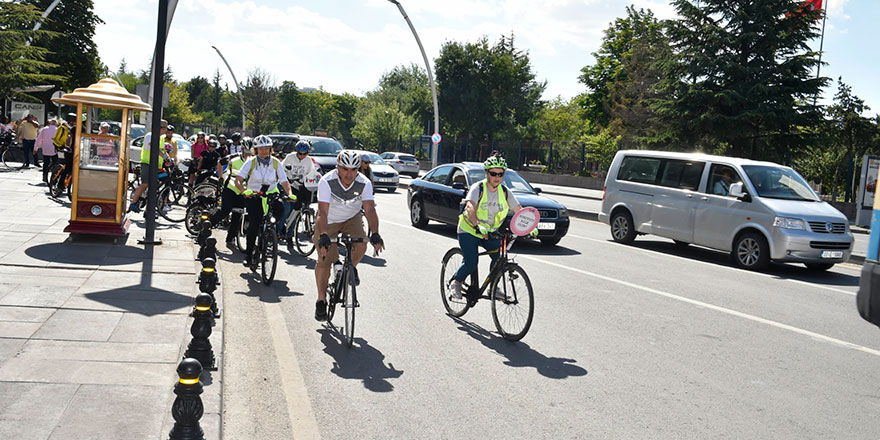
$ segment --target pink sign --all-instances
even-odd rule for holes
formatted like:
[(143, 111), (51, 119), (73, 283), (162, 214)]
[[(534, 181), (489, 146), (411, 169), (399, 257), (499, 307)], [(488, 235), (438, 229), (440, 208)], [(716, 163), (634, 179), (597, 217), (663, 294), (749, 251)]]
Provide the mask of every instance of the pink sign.
[(512, 233), (518, 236), (526, 236), (536, 228), (540, 220), (540, 215), (537, 209), (533, 207), (525, 207), (515, 214), (514, 214), (509, 225)]

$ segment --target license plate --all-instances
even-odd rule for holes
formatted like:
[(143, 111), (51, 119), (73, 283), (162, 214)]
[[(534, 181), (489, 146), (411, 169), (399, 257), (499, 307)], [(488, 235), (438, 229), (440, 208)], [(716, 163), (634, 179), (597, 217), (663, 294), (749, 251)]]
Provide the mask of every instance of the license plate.
[(820, 258), (826, 258), (833, 259), (842, 258), (843, 256), (843, 251), (825, 251), (821, 252)]
[(537, 228), (540, 230), (555, 230), (555, 223), (549, 222), (539, 222)]
[(393, 180), (389, 178), (377, 178), (377, 181), (380, 182), (390, 182)]

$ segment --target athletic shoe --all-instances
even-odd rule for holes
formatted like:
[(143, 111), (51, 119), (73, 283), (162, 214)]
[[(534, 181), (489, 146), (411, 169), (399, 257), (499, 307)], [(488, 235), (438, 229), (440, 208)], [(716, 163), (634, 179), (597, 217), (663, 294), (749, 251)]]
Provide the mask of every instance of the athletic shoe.
[(130, 212), (136, 213), (140, 213), (141, 211), (141, 209), (136, 202), (130, 204), (127, 211)]
[(449, 287), (449, 293), (451, 294), (451, 298), (457, 300), (463, 300), (462, 289), (462, 284), (457, 282), (451, 281)]
[(320, 301), (320, 300), (316, 302), (315, 320), (320, 321), (327, 321), (327, 305), (326, 301)]

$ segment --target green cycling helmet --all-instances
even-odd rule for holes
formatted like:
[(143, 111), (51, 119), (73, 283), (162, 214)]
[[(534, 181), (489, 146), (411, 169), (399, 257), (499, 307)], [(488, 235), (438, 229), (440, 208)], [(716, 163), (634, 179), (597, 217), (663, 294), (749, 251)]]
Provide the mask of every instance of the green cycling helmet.
[(503, 157), (495, 156), (489, 156), (484, 163), (484, 169), (499, 168), (506, 170), (507, 168), (507, 163)]

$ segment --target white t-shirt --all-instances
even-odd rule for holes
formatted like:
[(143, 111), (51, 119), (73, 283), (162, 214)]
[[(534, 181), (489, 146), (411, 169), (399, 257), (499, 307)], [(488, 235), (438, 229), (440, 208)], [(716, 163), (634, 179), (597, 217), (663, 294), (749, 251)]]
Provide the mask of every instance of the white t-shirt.
[[(268, 190), (275, 188), (280, 183), (286, 181), (286, 177), (283, 171), (283, 167), (278, 159), (270, 156), (271, 160), (267, 167), (257, 162), (257, 155), (247, 159), (239, 171), (237, 175), (246, 180), (246, 188), (255, 191), (260, 191), (264, 185), (269, 185)], [(250, 171), (253, 166), (257, 166), (251, 174)], [(277, 162), (277, 171), (275, 166), (272, 162)], [(247, 176), (250, 172), (250, 177)]]
[(329, 203), (328, 224), (342, 223), (356, 216), (361, 210), (363, 206), (363, 201), (373, 201), (373, 187), (370, 181), (362, 174), (358, 173), (353, 183), (347, 188), (342, 186), (338, 176), (338, 171), (334, 169), (322, 177), (318, 185), (318, 202)]
[(235, 145), (234, 141), (227, 144), (228, 151), (229, 149), (228, 154), (232, 155), (233, 154), (241, 154), (242, 146), (242, 144)]
[[(284, 168), (288, 179), (292, 181), (296, 179), (302, 179), (314, 171), (315, 167), (312, 158), (307, 155), (304, 159), (300, 160), (295, 153), (292, 152), (286, 156), (283, 162)], [(286, 169), (289, 165), (290, 169)]]

